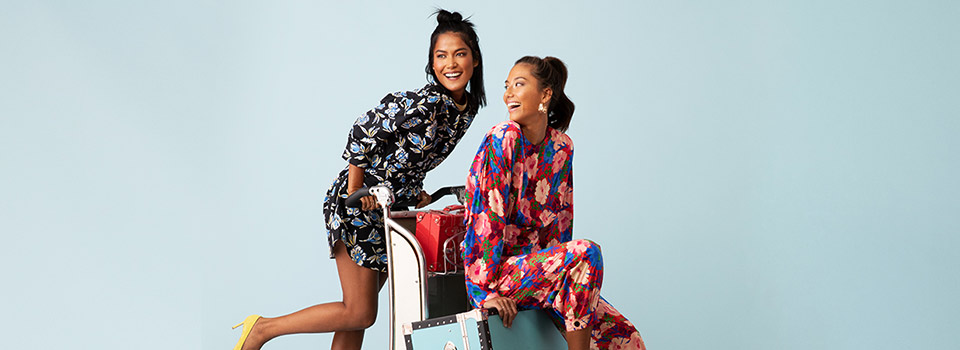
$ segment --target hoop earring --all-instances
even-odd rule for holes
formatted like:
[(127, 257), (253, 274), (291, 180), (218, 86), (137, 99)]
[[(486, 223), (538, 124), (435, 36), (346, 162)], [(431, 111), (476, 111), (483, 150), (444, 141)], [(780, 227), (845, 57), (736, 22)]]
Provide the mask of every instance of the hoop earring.
[(541, 113), (547, 114), (547, 110), (543, 103), (540, 103), (538, 110)]

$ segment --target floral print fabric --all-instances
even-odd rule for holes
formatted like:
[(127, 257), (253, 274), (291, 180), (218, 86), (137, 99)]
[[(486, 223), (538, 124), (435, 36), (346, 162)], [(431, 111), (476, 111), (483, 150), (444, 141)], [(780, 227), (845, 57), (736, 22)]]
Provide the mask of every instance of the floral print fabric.
[(533, 145), (524, 137), (518, 124), (509, 120), (496, 126), (488, 132), (474, 159), (466, 187), (466, 234), (463, 247), (467, 292), (474, 307), (482, 307), (487, 300), (501, 296), (515, 300), (521, 309), (545, 309), (567, 332), (593, 326), (591, 347), (595, 349), (645, 349), (643, 342), (635, 327), (599, 295), (602, 279), (602, 257), (599, 246), (588, 240), (572, 240), (573, 199), (572, 166), (573, 144), (569, 136), (549, 127), (545, 139), (538, 145)]
[[(346, 148), (342, 156), (348, 163), (364, 169), (364, 186), (369, 187), (379, 185), (387, 186), (393, 191), (398, 202), (415, 198), (421, 190), (426, 173), (440, 164), (453, 150), (471, 124), (477, 112), (476, 103), (471, 102), (465, 110), (460, 111), (442, 87), (435, 84), (429, 84), (415, 91), (397, 92), (386, 95), (377, 106), (359, 117), (353, 126), (348, 137)], [(324, 202), (324, 212), (331, 258), (335, 241), (343, 241), (351, 258), (361, 266), (385, 272), (387, 259), (384, 237), (382, 213), (378, 210), (365, 211), (346, 207), (348, 166), (340, 172), (327, 193)]]

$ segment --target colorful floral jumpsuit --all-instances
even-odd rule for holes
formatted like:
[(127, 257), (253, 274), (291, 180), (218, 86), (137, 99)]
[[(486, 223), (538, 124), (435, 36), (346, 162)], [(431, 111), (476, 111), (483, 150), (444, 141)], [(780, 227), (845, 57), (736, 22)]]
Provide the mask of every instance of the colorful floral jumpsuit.
[(635, 327), (599, 295), (602, 279), (602, 259), (599, 246), (588, 240), (572, 240), (573, 199), (572, 190), (572, 164), (573, 144), (569, 136), (549, 127), (545, 139), (538, 145), (533, 145), (524, 137), (518, 124), (508, 121), (496, 126), (488, 132), (474, 159), (466, 186), (467, 206), (466, 222), (467, 228), (463, 249), (468, 294), (474, 307), (482, 307), (487, 300), (501, 296), (515, 300), (521, 309), (544, 309), (569, 332), (593, 326), (591, 349), (645, 349), (643, 341)]

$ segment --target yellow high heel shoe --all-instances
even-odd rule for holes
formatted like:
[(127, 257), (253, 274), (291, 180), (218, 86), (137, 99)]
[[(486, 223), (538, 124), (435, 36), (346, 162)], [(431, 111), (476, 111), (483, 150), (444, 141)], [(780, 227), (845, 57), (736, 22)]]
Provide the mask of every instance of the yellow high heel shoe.
[(243, 325), (241, 337), (238, 342), (234, 348), (234, 350), (241, 350), (241, 349), (252, 329), (254, 325), (261, 317), (260, 315), (250, 315), (241, 323), (233, 327), (233, 330)]

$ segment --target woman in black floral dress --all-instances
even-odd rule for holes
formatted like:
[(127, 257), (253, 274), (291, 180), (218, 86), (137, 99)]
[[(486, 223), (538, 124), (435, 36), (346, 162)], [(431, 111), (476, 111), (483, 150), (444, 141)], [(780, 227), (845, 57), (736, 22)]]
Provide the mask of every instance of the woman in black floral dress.
[(471, 22), (463, 19), (460, 14), (440, 10), (436, 13), (438, 24), (431, 36), (429, 59), (425, 69), (430, 83), (418, 90), (392, 93), (384, 97), (377, 106), (359, 117), (350, 132), (343, 157), (349, 164), (339, 175), (327, 192), (324, 208), (331, 258), (336, 259), (344, 301), (319, 304), (282, 317), (268, 318), (252, 315), (243, 322), (244, 329), (234, 350), (259, 349), (264, 343), (280, 335), (299, 333), (335, 332), (332, 349), (360, 349), (364, 330), (376, 322), (377, 296), (385, 281), (386, 259), (382, 216), (371, 197), (362, 198), (363, 208), (347, 208), (344, 203), (349, 194), (363, 187), (382, 185), (390, 187), (399, 201), (419, 200), (418, 208), (430, 202), (430, 198), (422, 189), (425, 174), (441, 163), (450, 153), (467, 130), (478, 110), (486, 101), (483, 87), (481, 54), (478, 39)]

